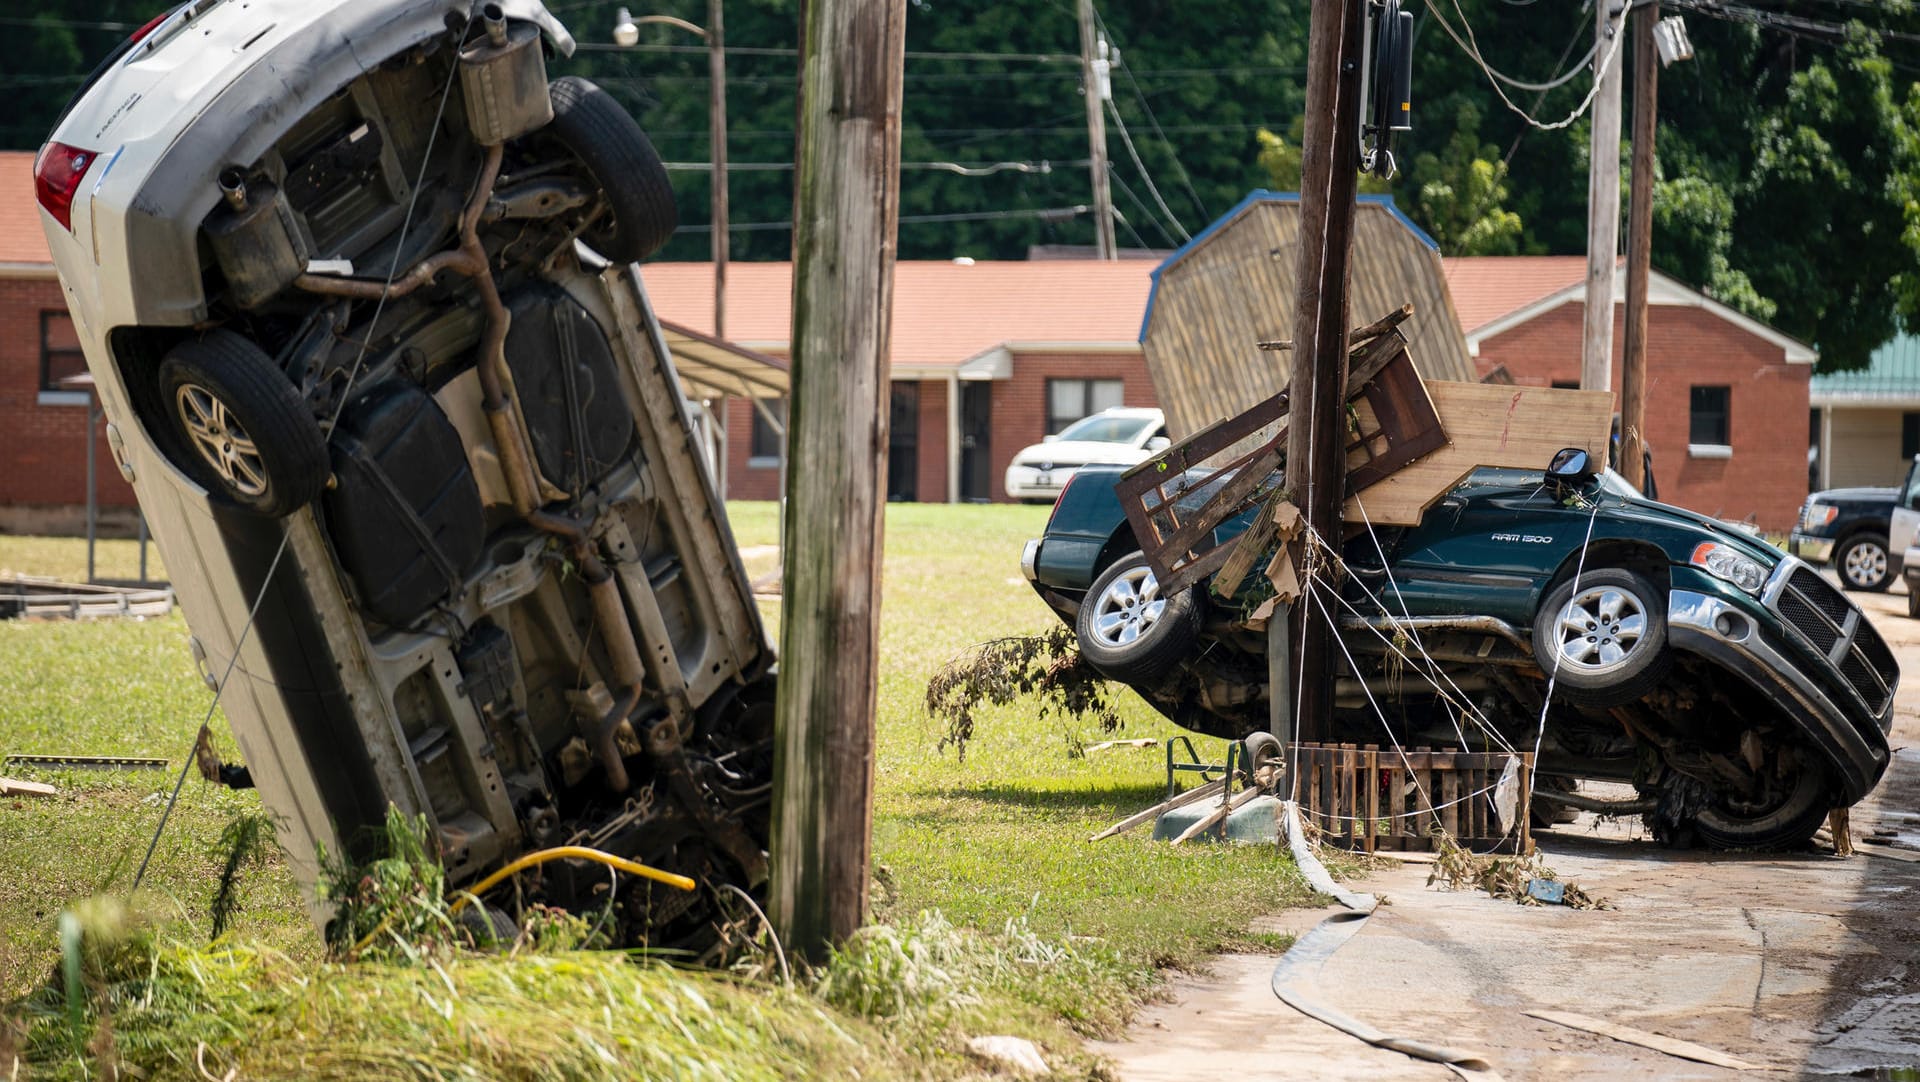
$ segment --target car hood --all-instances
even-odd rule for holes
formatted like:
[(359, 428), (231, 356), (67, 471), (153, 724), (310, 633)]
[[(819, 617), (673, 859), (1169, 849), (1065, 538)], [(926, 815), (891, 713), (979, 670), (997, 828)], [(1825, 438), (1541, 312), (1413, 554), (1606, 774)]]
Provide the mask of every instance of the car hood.
[(1124, 444), (1089, 441), (1057, 441), (1049, 443), (1035, 444), (1021, 450), (1012, 461), (1017, 465), (1035, 465), (1049, 463), (1064, 466), (1076, 466), (1096, 463), (1128, 465), (1144, 461), (1149, 455), (1144, 449)]
[(1683, 508), (1654, 501), (1615, 497), (1618, 501), (1614, 517), (1625, 517), (1654, 524), (1671, 524), (1677, 520), (1711, 535), (1711, 539), (1733, 548), (1770, 569), (1786, 557), (1784, 553), (1760, 537), (1731, 527), (1708, 516)]
[(1893, 502), (1898, 496), (1898, 489), (1889, 487), (1857, 487), (1833, 489), (1813, 493), (1810, 499), (1825, 503), (1850, 502)]

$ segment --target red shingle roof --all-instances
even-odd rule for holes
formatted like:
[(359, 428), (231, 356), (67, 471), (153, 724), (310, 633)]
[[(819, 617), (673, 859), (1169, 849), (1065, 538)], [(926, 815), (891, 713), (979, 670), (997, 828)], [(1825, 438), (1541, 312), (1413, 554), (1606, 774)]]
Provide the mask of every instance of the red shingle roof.
[[(969, 265), (948, 261), (902, 261), (896, 266), (891, 354), (895, 366), (951, 366), (1008, 342), (1135, 344), (1151, 285), (1151, 262), (1049, 260), (1045, 261), (980, 261)], [(753, 347), (790, 342), (791, 263), (731, 263), (728, 269), (727, 338)], [(713, 269), (711, 263), (646, 263), (641, 274), (660, 317), (702, 332), (712, 331)]]
[(32, 175), (33, 152), (15, 151), (0, 151), (0, 264), (44, 264), (51, 268), (51, 258), (46, 242), (34, 193)]
[(1585, 256), (1487, 256), (1483, 257), (1455, 257), (1443, 259), (1444, 272), (1464, 333), (1471, 334), (1478, 328), (1584, 280), (1586, 272)]

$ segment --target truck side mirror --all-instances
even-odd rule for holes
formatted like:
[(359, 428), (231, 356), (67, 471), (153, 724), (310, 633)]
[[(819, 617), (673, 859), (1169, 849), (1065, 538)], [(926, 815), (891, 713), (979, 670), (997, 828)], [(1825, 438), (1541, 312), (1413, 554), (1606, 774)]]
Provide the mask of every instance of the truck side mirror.
[(1555, 454), (1546, 467), (1544, 479), (1547, 486), (1556, 491), (1583, 484), (1596, 476), (1589, 453), (1582, 448), (1565, 448)]

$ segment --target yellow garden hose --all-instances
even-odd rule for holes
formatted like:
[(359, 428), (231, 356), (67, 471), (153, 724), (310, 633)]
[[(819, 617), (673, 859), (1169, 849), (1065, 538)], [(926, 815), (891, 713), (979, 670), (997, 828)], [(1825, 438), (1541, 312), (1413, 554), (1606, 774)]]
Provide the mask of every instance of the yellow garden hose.
[(449, 912), (457, 912), (473, 899), (519, 871), (557, 859), (575, 858), (594, 861), (627, 873), (650, 879), (686, 891), (693, 891), (697, 885), (693, 879), (657, 869), (598, 850), (581, 846), (560, 846), (525, 855), (509, 863), (482, 880), (454, 902)]

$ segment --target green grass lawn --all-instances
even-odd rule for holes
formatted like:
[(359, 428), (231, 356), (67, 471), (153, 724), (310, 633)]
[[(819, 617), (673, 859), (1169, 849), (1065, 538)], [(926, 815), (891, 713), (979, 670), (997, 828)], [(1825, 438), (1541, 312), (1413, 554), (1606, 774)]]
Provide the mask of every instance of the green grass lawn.
[[(1150, 988), (1157, 967), (1196, 964), (1212, 950), (1274, 946), (1247, 929), (1251, 918), (1310, 898), (1291, 862), (1274, 849), (1155, 845), (1141, 832), (1093, 844), (1088, 835), (1157, 799), (1164, 775), (1159, 751), (1117, 750), (1077, 758), (1073, 750), (1104, 738), (1093, 723), (1043, 719), (1032, 702), (982, 712), (965, 760), (935, 747), (943, 730), (921, 707), (927, 679), (973, 642), (1045, 630), (1055, 619), (1019, 575), (1019, 548), (1045, 524), (1045, 508), (900, 504), (887, 510), (874, 848), (882, 886), (880, 919), (913, 933), (934, 910), (960, 928), (999, 937), (1014, 920), (1021, 936), (1097, 945), (1104, 964), (1081, 986), (1059, 980), (1014, 994), (1017, 1009), (977, 1011), (972, 1026), (994, 1022), (1071, 1054), (1074, 1030), (1108, 1032)], [(148, 622), (0, 623), (0, 751), (160, 756), (180, 764), (211, 697), (193, 671), (178, 615)], [(0, 1001), (43, 982), (57, 956), (53, 923), (62, 907), (93, 893), (126, 889), (174, 775), (65, 773), (37, 776), (62, 788), (59, 799), (0, 801)], [(147, 881), (155, 889), (142, 903), (172, 940), (205, 939), (221, 829), (238, 814), (258, 807), (257, 797), (207, 786), (191, 776)], [(321, 950), (281, 864), (250, 873), (238, 941), (301, 965), (317, 961)], [(0, 568), (70, 575), (82, 542), (0, 537)], [(774, 505), (736, 502), (728, 511), (742, 548), (778, 543)], [(1177, 731), (1129, 692), (1120, 704), (1127, 736), (1164, 736)], [(925, 1069), (933, 1078), (964, 1074), (961, 1060)], [(779, 601), (768, 598), (761, 605), (777, 642)], [(942, 1022), (934, 1046), (950, 1047), (953, 1023)], [(1205, 741), (1202, 752), (1224, 757), (1219, 741)]]

